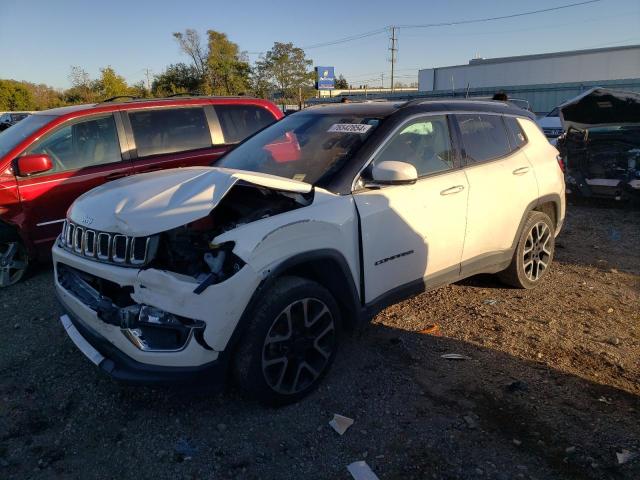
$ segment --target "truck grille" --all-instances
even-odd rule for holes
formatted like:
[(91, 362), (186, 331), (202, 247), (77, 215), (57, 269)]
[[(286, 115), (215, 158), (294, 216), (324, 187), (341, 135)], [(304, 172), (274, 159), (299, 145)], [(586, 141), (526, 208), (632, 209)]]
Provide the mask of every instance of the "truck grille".
[(77, 255), (103, 262), (127, 266), (140, 266), (149, 262), (153, 256), (157, 244), (155, 236), (143, 237), (135, 237), (99, 231), (83, 227), (66, 220), (64, 224), (59, 244), (65, 249)]

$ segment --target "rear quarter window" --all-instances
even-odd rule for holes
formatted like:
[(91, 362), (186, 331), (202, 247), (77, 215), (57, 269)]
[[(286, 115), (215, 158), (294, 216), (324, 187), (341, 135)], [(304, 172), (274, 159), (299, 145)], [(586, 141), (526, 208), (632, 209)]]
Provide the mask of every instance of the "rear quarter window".
[(221, 127), (226, 144), (231, 144), (238, 143), (265, 127), (275, 122), (276, 120), (272, 113), (266, 109), (255, 105), (217, 105), (215, 108)]
[(520, 148), (527, 143), (527, 139), (518, 121), (515, 117), (503, 117), (507, 128), (507, 132), (512, 151)]
[(510, 153), (511, 149), (507, 135), (506, 128), (500, 115), (470, 114), (455, 115), (460, 129), (462, 144), (465, 154), (466, 162), (470, 164), (488, 161), (502, 157)]
[(138, 157), (163, 154), (207, 148), (212, 146), (211, 132), (203, 108), (183, 108), (131, 111), (128, 113), (137, 149)]

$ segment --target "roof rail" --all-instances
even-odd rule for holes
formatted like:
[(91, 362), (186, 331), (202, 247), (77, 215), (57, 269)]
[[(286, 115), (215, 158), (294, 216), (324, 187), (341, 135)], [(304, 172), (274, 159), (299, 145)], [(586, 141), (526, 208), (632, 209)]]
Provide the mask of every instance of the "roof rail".
[(128, 98), (134, 100), (141, 99), (140, 97), (132, 95), (117, 95), (119, 96), (114, 96), (101, 101), (100, 103), (105, 103), (114, 101), (118, 99)]

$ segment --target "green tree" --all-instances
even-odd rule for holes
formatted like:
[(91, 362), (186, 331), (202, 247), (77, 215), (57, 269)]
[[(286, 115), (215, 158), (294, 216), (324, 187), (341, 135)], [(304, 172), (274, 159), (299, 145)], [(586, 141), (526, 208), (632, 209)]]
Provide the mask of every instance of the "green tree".
[(240, 93), (245, 93), (249, 88), (250, 79), (249, 81), (250, 67), (245, 55), (241, 53), (237, 44), (230, 41), (225, 33), (210, 30), (207, 32), (208, 38), (207, 74), (211, 91), (215, 95), (236, 95)]
[(70, 73), (68, 77), (72, 86), (64, 92), (63, 96), (65, 101), (68, 103), (89, 103), (95, 101), (95, 94), (93, 88), (93, 84), (88, 73), (81, 66), (71, 66)]
[(250, 75), (249, 79), (250, 85), (250, 89), (253, 95), (260, 98), (269, 98), (274, 90), (274, 86), (271, 80), (270, 74), (267, 70), (266, 65), (264, 62), (264, 57), (261, 57), (250, 70)]
[(285, 43), (275, 42), (273, 48), (266, 53), (263, 59), (256, 62), (255, 68), (263, 74), (277, 89), (282, 98), (283, 104), (288, 100), (297, 99), (299, 91), (304, 89), (312, 83), (314, 75), (311, 69), (312, 60), (306, 58), (305, 52), (300, 48), (296, 47), (291, 43)]
[(107, 66), (107, 67), (100, 69), (100, 78), (93, 83), (93, 89), (99, 98), (104, 99), (122, 95), (128, 95), (132, 94), (131, 90), (123, 76), (117, 74), (111, 66)]
[(185, 32), (175, 32), (173, 35), (177, 42), (182, 52), (189, 56), (193, 62), (193, 66), (196, 70), (201, 80), (204, 81), (208, 73), (208, 55), (206, 50), (202, 43), (199, 33), (193, 29), (186, 29)]
[(347, 81), (344, 76), (341, 73), (338, 78), (335, 80), (335, 84), (334, 85), (336, 89), (348, 89), (349, 85)]
[(168, 66), (165, 71), (155, 76), (151, 89), (154, 96), (165, 96), (176, 93), (199, 92), (203, 92), (202, 83), (202, 79), (197, 69), (192, 65), (187, 65), (183, 63), (176, 63)]
[(11, 111), (20, 110), (30, 110), (34, 109), (34, 102), (33, 97), (29, 89), (23, 84), (14, 80), (0, 80), (0, 110), (7, 110)]

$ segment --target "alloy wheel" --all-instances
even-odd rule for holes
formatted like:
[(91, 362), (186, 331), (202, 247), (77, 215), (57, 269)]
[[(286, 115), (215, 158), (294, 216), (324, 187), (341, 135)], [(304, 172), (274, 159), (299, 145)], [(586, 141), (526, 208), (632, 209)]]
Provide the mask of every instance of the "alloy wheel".
[(550, 244), (552, 232), (546, 223), (541, 221), (535, 224), (530, 230), (525, 243), (523, 253), (523, 262), (524, 272), (526, 276), (530, 281), (535, 282), (543, 275), (549, 264), (552, 253)]
[(300, 392), (311, 386), (321, 375), (329, 363), (336, 346), (336, 329), (334, 317), (325, 303), (316, 298), (304, 298), (289, 304), (275, 319), (265, 339), (262, 352), (262, 369), (264, 377), (270, 388), (281, 394), (292, 395)]
[(18, 282), (24, 274), (28, 265), (28, 260), (26, 252), (21, 244), (17, 242), (8, 242), (6, 243), (0, 243), (0, 288), (9, 286)]

